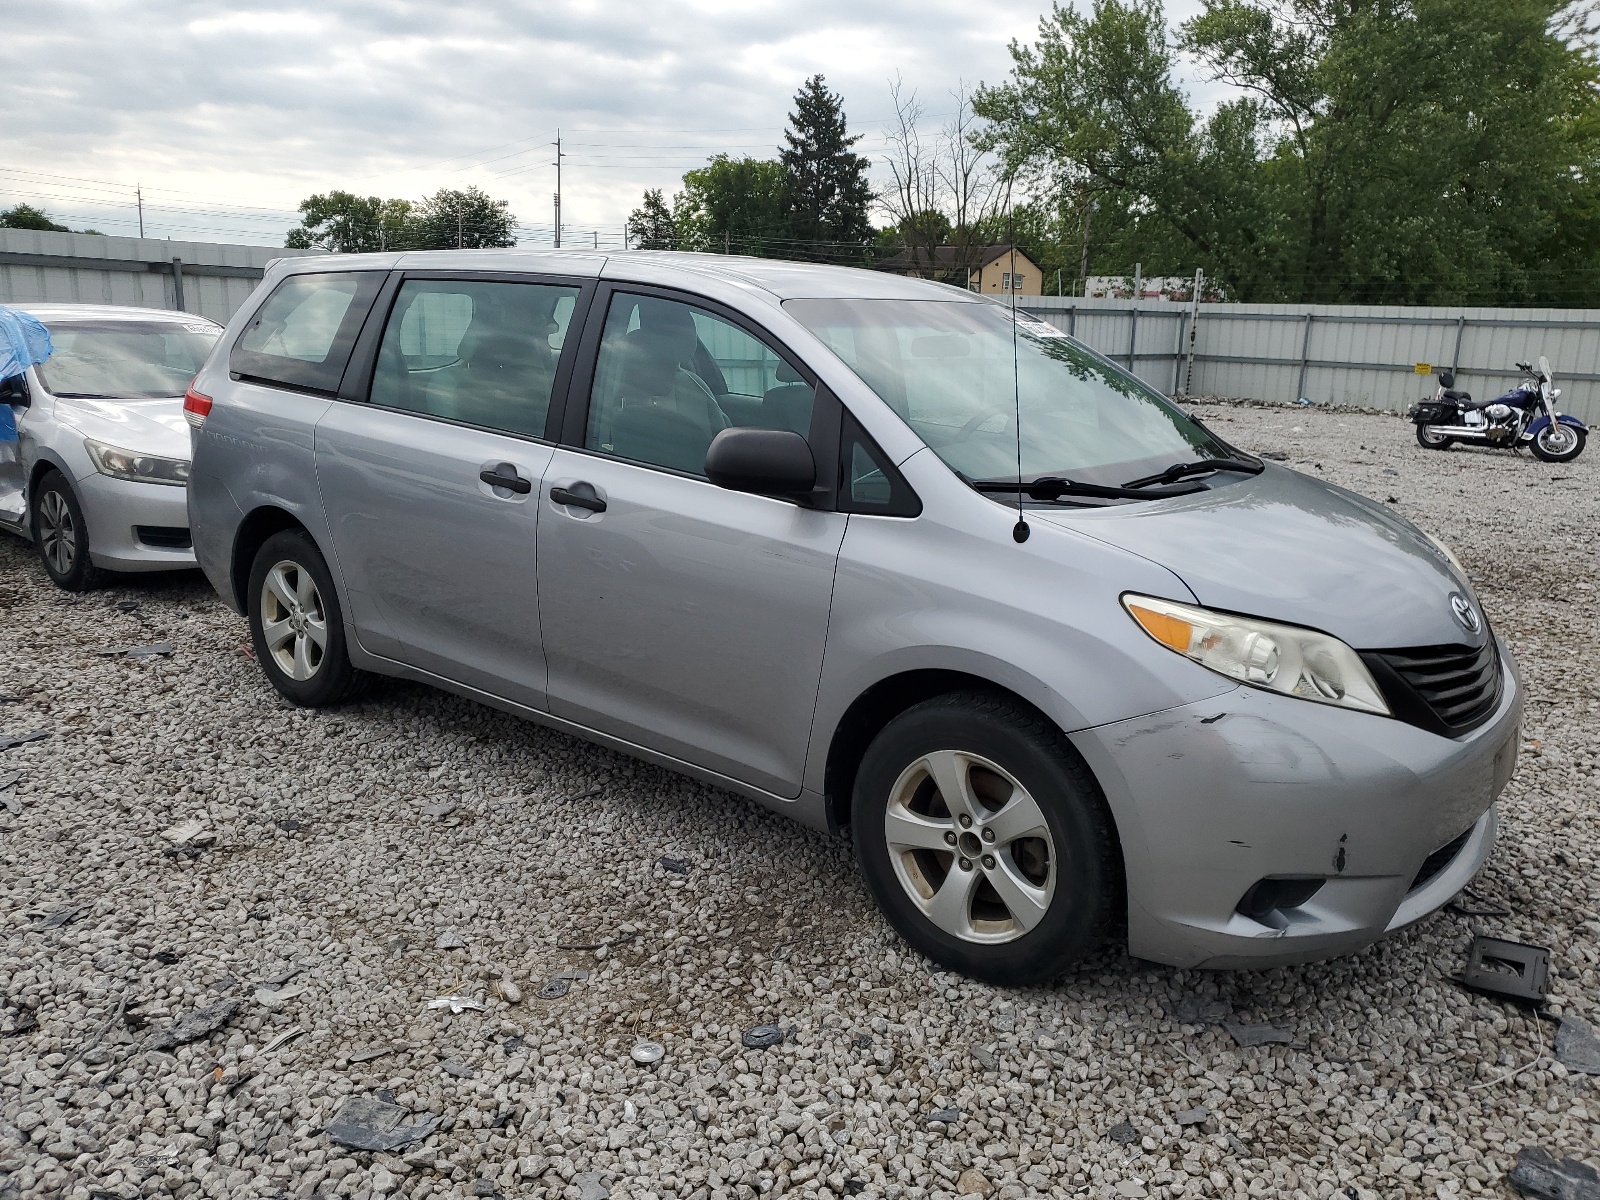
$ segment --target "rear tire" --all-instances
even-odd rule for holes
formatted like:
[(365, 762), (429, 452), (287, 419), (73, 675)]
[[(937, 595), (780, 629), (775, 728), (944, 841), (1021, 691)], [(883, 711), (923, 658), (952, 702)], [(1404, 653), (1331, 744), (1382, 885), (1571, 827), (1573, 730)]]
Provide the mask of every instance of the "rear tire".
[(81, 506), (69, 482), (59, 471), (50, 470), (41, 479), (35, 490), (30, 508), (31, 530), (35, 547), (47, 574), (56, 585), (67, 591), (80, 592), (94, 590), (109, 581), (109, 573), (93, 565), (90, 554), (89, 533)]
[(1432, 427), (1424, 424), (1416, 424), (1415, 429), (1417, 442), (1424, 448), (1432, 450), (1448, 450), (1454, 443), (1455, 439), (1449, 436), (1432, 432)]
[(1093, 778), (1058, 728), (1013, 700), (981, 693), (956, 693), (920, 703), (893, 719), (871, 743), (858, 770), (852, 804), (853, 840), (869, 886), (885, 915), (910, 945), (941, 965), (986, 982), (1014, 987), (1045, 982), (1059, 976), (1095, 946), (1123, 904), (1119, 855), (1108, 812)]
[(283, 530), (266, 539), (252, 563), (247, 592), (249, 626), (257, 660), (278, 694), (300, 707), (318, 708), (335, 705), (350, 697), (361, 679), (348, 657), (341, 607), (329, 569), (312, 539), (303, 530)]
[(1536, 458), (1548, 463), (1561, 463), (1573, 461), (1582, 453), (1586, 440), (1586, 431), (1567, 425), (1554, 424), (1544, 427), (1532, 440), (1530, 448)]

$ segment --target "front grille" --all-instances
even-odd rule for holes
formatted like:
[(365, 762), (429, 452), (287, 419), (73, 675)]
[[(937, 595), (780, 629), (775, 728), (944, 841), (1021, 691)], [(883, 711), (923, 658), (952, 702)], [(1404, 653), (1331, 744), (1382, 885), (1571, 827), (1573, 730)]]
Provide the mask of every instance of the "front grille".
[(1362, 654), (1397, 718), (1446, 736), (1458, 736), (1484, 723), (1492, 716), (1501, 698), (1502, 678), (1500, 662), (1492, 633), (1481, 647), (1449, 645), (1369, 652)]
[(1414, 892), (1432, 880), (1450, 864), (1464, 847), (1472, 831), (1470, 827), (1466, 831), (1428, 856), (1424, 861), (1410, 885), (1408, 892)]
[(178, 549), (189, 549), (192, 543), (190, 529), (182, 527), (134, 526), (134, 531), (137, 538), (142, 544), (155, 548)]

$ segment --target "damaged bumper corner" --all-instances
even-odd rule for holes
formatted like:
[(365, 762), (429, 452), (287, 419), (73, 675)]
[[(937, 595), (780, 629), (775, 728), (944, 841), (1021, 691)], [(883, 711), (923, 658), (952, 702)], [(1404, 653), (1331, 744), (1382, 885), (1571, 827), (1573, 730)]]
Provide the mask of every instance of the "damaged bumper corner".
[[(1402, 722), (1243, 687), (1208, 701), (1073, 734), (1073, 739), (1103, 786), (1122, 840), (1128, 889), (1129, 953), (1181, 967), (1248, 968), (1307, 961), (1352, 952), (1439, 909), (1469, 881), (1489, 855), (1496, 835), (1495, 800), (1513, 773), (1519, 742), (1522, 695), (1512, 658), (1506, 653), (1504, 695), (1492, 720), (1462, 738), (1444, 738)], [(1265, 910), (1242, 901), (1264, 881), (1296, 881), (1282, 890), (1296, 902)]]

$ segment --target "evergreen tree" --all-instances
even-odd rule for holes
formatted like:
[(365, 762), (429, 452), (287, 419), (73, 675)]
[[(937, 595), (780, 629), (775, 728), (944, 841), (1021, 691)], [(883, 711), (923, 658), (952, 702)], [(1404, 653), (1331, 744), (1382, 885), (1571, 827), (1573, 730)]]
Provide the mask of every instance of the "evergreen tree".
[(785, 176), (780, 212), (795, 256), (824, 261), (860, 261), (876, 236), (867, 211), (874, 194), (867, 179), (869, 159), (851, 151), (861, 135), (848, 136), (841, 97), (828, 91), (822, 74), (811, 77), (795, 96), (795, 110), (790, 116), (781, 158)]
[(630, 243), (634, 248), (650, 250), (671, 250), (676, 248), (677, 238), (673, 215), (666, 204), (661, 189), (650, 189), (645, 192), (641, 207), (633, 211), (627, 224)]

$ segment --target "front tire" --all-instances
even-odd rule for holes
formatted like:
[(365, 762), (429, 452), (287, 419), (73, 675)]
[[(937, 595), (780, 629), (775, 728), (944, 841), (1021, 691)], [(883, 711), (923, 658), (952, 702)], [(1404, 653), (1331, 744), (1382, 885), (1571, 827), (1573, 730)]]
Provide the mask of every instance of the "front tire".
[(42, 478), (34, 493), (31, 509), (31, 529), (34, 543), (46, 572), (55, 584), (65, 590), (75, 592), (89, 591), (104, 585), (109, 575), (91, 562), (88, 527), (80, 504), (69, 482), (59, 471), (50, 470)]
[(1433, 427), (1418, 423), (1415, 427), (1416, 438), (1420, 446), (1426, 449), (1435, 450), (1447, 450), (1454, 444), (1455, 438), (1433, 432)]
[(1583, 451), (1586, 439), (1586, 431), (1575, 427), (1558, 423), (1553, 423), (1542, 428), (1532, 441), (1530, 448), (1535, 457), (1545, 462), (1556, 463), (1570, 462), (1578, 457)]
[(352, 694), (359, 677), (348, 657), (342, 614), (330, 571), (312, 539), (302, 530), (285, 530), (268, 537), (255, 556), (248, 582), (248, 616), (255, 656), (276, 691), (297, 706), (315, 708), (338, 704)]
[(916, 704), (890, 722), (871, 743), (858, 770), (852, 804), (853, 838), (869, 886), (886, 917), (912, 947), (944, 966), (989, 983), (1018, 986), (1047, 982), (1061, 974), (1095, 946), (1121, 903), (1119, 856), (1104, 801), (1086, 767), (1059, 730), (1036, 713), (1005, 697), (961, 692)]

